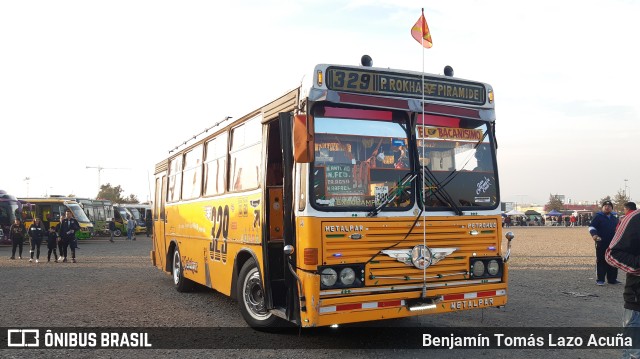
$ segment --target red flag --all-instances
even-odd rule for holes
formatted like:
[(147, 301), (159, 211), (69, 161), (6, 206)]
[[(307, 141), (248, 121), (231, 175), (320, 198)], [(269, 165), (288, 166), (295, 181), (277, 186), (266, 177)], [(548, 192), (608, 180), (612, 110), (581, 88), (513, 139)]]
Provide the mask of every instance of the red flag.
[(426, 48), (432, 48), (432, 40), (430, 32), (424, 14), (424, 9), (422, 9), (422, 15), (411, 29), (411, 33), (414, 39), (420, 43)]

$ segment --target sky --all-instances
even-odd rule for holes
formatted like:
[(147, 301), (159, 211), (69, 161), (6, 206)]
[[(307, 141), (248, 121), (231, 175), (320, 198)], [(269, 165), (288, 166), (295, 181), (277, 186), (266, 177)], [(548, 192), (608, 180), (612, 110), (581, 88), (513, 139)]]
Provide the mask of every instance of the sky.
[[(636, 44), (640, 28), (640, 2), (629, 0), (598, 1), (546, 0), (531, 2), (492, 0), (356, 0), (168, 1), (156, 0), (96, 1), (84, 0), (28, 1), (0, 1), (0, 142), (4, 153), (0, 173), (0, 188), (21, 198), (56, 194), (95, 198), (101, 184), (121, 185), (124, 197), (134, 193), (142, 202), (150, 199), (154, 165), (168, 156), (168, 151), (229, 115), (237, 119), (300, 85), (318, 63), (359, 65), (361, 55), (371, 55), (374, 66), (442, 74), (445, 65), (453, 66), (456, 77), (489, 83), (494, 87), (497, 119), (498, 161), (502, 202), (545, 204), (551, 194), (560, 194), (573, 203), (592, 202), (624, 190), (632, 199), (640, 197), (640, 168), (634, 157), (640, 134), (640, 72)], [(423, 7), (433, 40), (433, 48), (425, 50), (409, 34)]]

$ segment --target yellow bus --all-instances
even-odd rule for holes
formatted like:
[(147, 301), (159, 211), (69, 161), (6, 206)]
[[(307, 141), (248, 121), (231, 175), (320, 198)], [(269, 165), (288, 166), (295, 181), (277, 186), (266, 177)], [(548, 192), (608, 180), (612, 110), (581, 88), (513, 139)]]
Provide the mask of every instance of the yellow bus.
[(19, 198), (24, 204), (22, 213), (26, 229), (32, 224), (35, 217), (40, 217), (46, 229), (51, 226), (55, 226), (60, 223), (60, 217), (64, 218), (66, 210), (71, 210), (73, 216), (78, 222), (80, 226), (80, 230), (76, 232), (76, 239), (90, 239), (93, 232), (93, 224), (89, 219), (78, 202), (64, 198), (49, 197), (45, 198)]
[(491, 85), (445, 76), (382, 68), (321, 64), (316, 66), (310, 82), (237, 119), (221, 121), (170, 153), (169, 157), (156, 164), (152, 264), (171, 274), (177, 291), (188, 291), (196, 282), (237, 299), (243, 318), (254, 328), (276, 326), (289, 322), (305, 328), (503, 306), (507, 303), (508, 260), (512, 236), (509, 232), (503, 249), (496, 155), (494, 95)]

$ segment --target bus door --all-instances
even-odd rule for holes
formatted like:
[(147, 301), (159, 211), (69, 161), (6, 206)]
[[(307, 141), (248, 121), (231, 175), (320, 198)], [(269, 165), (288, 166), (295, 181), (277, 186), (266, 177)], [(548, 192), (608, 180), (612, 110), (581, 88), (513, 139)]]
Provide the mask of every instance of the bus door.
[(265, 283), (265, 301), (267, 308), (276, 309), (284, 309), (287, 319), (294, 319), (294, 311), (297, 307), (292, 300), (292, 284), (295, 284), (288, 268), (287, 259), (283, 253), (284, 245), (292, 243), (293, 225), (290, 217), (292, 206), (292, 185), (291, 172), (292, 168), (290, 132), (291, 120), (291, 114), (281, 114), (280, 121), (272, 121), (267, 128), (267, 148), (266, 161), (267, 169), (265, 179), (266, 184), (265, 199), (265, 224), (263, 228), (265, 240), (263, 244), (265, 269), (264, 277)]
[(167, 187), (167, 177), (165, 172), (160, 176), (156, 178), (156, 189), (153, 212), (153, 229), (152, 236), (156, 255), (155, 256), (159, 263), (155, 263), (157, 267), (169, 270), (167, 266), (166, 259), (162, 254), (166, 253), (167, 245), (166, 247), (165, 230), (166, 219), (165, 212), (165, 203), (166, 199), (165, 195)]

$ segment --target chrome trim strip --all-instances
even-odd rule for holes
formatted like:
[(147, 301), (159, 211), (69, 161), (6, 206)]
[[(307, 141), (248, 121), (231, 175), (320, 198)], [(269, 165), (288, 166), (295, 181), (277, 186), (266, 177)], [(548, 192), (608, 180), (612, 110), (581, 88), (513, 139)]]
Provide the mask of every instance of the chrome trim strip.
[(433, 276), (421, 277), (413, 277), (401, 276), (397, 277), (387, 276), (377, 276), (373, 275), (372, 281), (374, 279), (389, 279), (410, 280), (414, 280), (433, 279), (437, 279), (446, 277), (451, 276), (466, 275), (469, 273), (466, 271), (462, 272), (446, 274), (445, 274)]
[[(422, 290), (424, 285), (399, 285), (380, 287), (364, 287), (360, 288), (338, 289), (320, 291), (320, 297), (349, 294), (360, 294), (378, 292), (392, 292), (412, 290)], [(497, 283), (501, 283), (501, 278), (496, 278), (492, 279), (471, 280), (441, 283), (431, 283), (427, 284), (427, 289), (431, 289), (443, 287), (448, 287), (456, 285), (469, 285), (476, 284)]]

